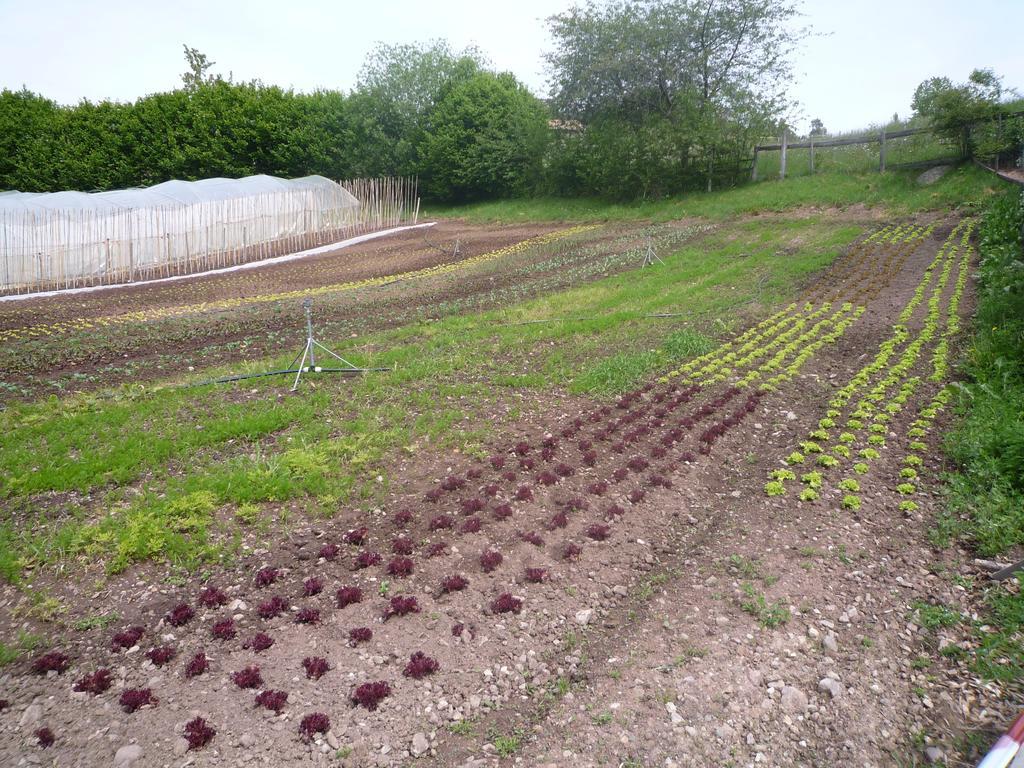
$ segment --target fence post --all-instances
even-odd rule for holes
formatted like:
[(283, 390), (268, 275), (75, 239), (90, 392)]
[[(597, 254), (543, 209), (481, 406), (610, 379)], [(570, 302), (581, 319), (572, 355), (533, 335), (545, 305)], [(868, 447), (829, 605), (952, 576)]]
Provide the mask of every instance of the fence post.
[(758, 158), (758, 148), (756, 145), (754, 148), (754, 153), (752, 169), (751, 174), (751, 181), (756, 182), (758, 178), (757, 168)]
[(788, 130), (784, 130), (782, 135), (781, 150), (780, 173), (780, 180), (784, 180), (786, 176), (787, 158), (788, 136)]
[(813, 133), (809, 138), (810, 145), (809, 150), (809, 171), (812, 176), (815, 172), (814, 139)]
[(886, 166), (886, 129), (883, 127), (880, 133), (880, 166), (879, 171), (884, 173)]

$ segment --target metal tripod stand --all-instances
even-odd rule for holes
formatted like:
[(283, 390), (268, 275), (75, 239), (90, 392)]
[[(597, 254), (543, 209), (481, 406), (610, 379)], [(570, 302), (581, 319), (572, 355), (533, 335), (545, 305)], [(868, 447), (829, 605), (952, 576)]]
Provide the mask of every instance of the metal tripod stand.
[(649, 266), (654, 266), (656, 260), (659, 263), (664, 264), (663, 260), (657, 255), (653, 246), (652, 238), (648, 238), (647, 248), (646, 250), (641, 268)]
[[(291, 391), (296, 391), (303, 373), (331, 373), (356, 374), (374, 371), (388, 371), (393, 369), (387, 368), (364, 368), (356, 366), (315, 339), (312, 324), (312, 299), (306, 298), (303, 302), (306, 324), (306, 341), (302, 351), (298, 353), (287, 369), (271, 371), (261, 373), (236, 375), (216, 379), (211, 382), (201, 382), (202, 384), (213, 383), (223, 383), (276, 375), (296, 374)], [(346, 367), (324, 367), (316, 363), (316, 349), (330, 355)]]

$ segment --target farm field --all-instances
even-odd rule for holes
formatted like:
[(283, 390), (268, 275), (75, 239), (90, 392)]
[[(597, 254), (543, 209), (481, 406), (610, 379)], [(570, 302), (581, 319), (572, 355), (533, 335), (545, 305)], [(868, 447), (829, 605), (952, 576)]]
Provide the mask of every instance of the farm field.
[[(312, 260), (169, 284), (0, 304), (0, 430), (0, 576), (0, 763), (17, 765), (29, 755), (61, 764), (435, 766), (922, 765), (926, 748), (961, 749), (948, 734), (1003, 721), (1012, 707), (997, 683), (969, 676), (947, 647), (966, 643), (951, 615), (970, 610), (961, 553), (933, 548), (929, 533), (941, 505), (938, 435), (946, 419), (963, 331), (973, 308), (978, 203), (991, 193), (988, 180), (965, 168), (922, 193), (910, 180), (821, 199), (818, 179), (792, 180), (789, 202), (764, 211), (746, 189), (639, 216), (617, 209), (578, 211), (566, 221), (500, 206)], [(355, 379), (308, 377), (293, 395), (284, 379), (203, 385), (212, 376), (269, 369), (288, 362), (302, 343), (300, 301), (312, 294), (318, 338), (356, 363), (392, 369)], [(648, 244), (665, 263), (640, 268)]]

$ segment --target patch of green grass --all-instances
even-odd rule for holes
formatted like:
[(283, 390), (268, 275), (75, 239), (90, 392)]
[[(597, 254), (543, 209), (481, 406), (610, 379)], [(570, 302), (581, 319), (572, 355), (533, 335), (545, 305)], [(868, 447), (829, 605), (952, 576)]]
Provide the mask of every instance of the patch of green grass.
[(941, 604), (935, 605), (916, 600), (911, 606), (912, 611), (916, 613), (918, 623), (923, 627), (930, 630), (954, 626), (960, 623), (963, 618), (961, 614)]
[(774, 628), (788, 622), (790, 615), (789, 609), (785, 602), (781, 600), (769, 604), (764, 594), (756, 589), (751, 583), (745, 582), (740, 586), (746, 598), (740, 602), (741, 609), (752, 616), (766, 629)]
[(508, 757), (516, 753), (520, 748), (522, 744), (522, 735), (518, 730), (510, 734), (503, 734), (494, 736), (493, 743), (495, 749), (500, 757)]
[(469, 720), (462, 720), (448, 724), (447, 729), (452, 733), (460, 736), (469, 737), (473, 737), (475, 734), (475, 728), (473, 722)]
[(108, 614), (97, 615), (86, 617), (75, 622), (72, 626), (76, 631), (88, 631), (94, 629), (103, 629), (120, 620), (120, 616), (116, 611)]

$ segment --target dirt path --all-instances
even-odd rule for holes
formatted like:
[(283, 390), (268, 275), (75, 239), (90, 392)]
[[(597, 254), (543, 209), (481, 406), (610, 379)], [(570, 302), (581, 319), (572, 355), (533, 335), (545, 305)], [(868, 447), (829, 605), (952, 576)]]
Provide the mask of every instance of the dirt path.
[[(495, 435), (488, 461), (407, 459), (388, 505), (365, 518), (343, 517), (294, 533), (278, 547), (246, 551), (235, 570), (214, 573), (207, 584), (162, 585), (140, 573), (97, 588), (75, 584), (81, 604), (117, 608), (117, 621), (55, 638), (35, 656), (0, 677), (0, 760), (16, 765), (26, 755), (68, 764), (179, 765), (436, 765), (440, 766), (907, 765), (923, 760), (927, 729), (937, 710), (954, 711), (969, 693), (942, 685), (941, 670), (919, 666), (918, 655), (942, 641), (914, 606), (954, 596), (956, 585), (936, 576), (925, 528), (936, 509), (934, 443), (948, 348), (970, 303), (968, 225), (953, 221), (887, 228), (853, 247), (807, 296), (812, 302), (789, 307), (711, 353), (607, 405), (567, 398), (519, 405), (532, 415), (510, 433)], [(218, 732), (207, 746), (191, 751), (182, 735), (186, 722), (200, 715)], [(96, 669), (109, 669), (111, 686), (95, 695), (72, 687)], [(160, 701), (129, 713), (118, 703), (128, 690), (147, 690)], [(329, 716), (327, 732), (300, 738), (300, 722), (312, 712)], [(254, 702), (258, 689), (287, 692), (280, 715)], [(306, 676), (304, 658), (324, 657), (332, 669), (317, 680)], [(235, 673), (256, 665), (263, 680), (247, 690)], [(185, 669), (198, 653), (210, 657), (209, 669), (189, 678)], [(369, 691), (358, 686), (380, 682), (389, 694), (370, 710)], [(50, 728), (56, 743), (41, 752), (35, 733)], [(115, 636), (134, 624), (144, 631), (138, 639)], [(256, 633), (265, 633), (274, 643), (257, 652)], [(822, 475), (806, 485), (799, 476), (817, 471)]]

